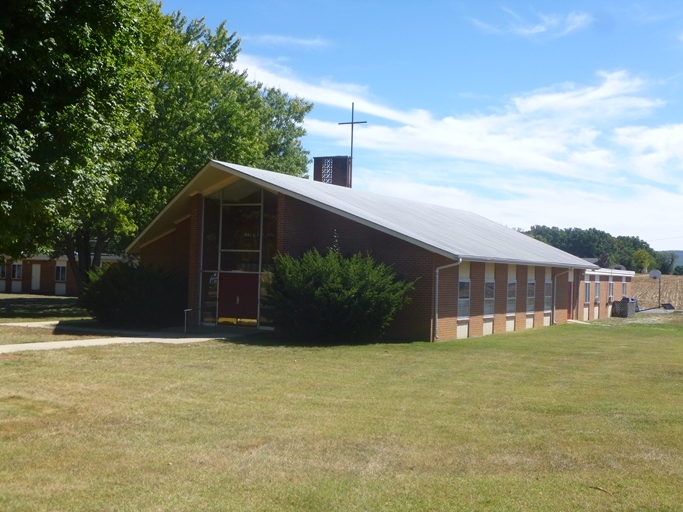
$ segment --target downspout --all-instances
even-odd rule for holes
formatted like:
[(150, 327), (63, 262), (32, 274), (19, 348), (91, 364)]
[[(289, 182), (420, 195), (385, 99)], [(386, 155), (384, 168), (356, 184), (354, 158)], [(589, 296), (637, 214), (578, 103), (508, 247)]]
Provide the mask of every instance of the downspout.
[[(557, 274), (553, 277), (553, 303), (551, 312), (552, 318), (551, 325), (556, 325), (555, 316), (556, 318), (556, 303), (557, 291), (556, 287), (557, 283), (557, 277), (570, 272), (573, 272), (573, 268), (566, 269), (567, 270)], [(573, 288), (571, 295), (573, 299)], [(573, 317), (573, 310), (572, 315)]]
[(438, 309), (439, 287), (439, 272), (444, 269), (457, 266), (462, 263), (462, 258), (458, 256), (458, 260), (457, 262), (441, 266), (436, 268), (435, 273), (435, 285), (434, 316), (434, 321), (433, 342), (435, 342), (439, 339), (438, 336)]

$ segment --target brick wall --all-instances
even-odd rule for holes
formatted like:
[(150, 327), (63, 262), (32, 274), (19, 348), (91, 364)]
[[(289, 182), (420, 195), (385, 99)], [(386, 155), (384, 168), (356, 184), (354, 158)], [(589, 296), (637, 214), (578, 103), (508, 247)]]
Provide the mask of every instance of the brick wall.
[(436, 259), (434, 254), (402, 240), (290, 197), (278, 194), (278, 219), (277, 242), (278, 251), (298, 257), (311, 248), (316, 248), (323, 253), (335, 243), (334, 234), (336, 230), (341, 252), (346, 255), (362, 252), (371, 254), (376, 261), (390, 264), (400, 278), (410, 281), (416, 280), (415, 289), (411, 292), (411, 302), (397, 316), (387, 332), (387, 338), (419, 340), (430, 340), (432, 335), (433, 301), (433, 288)]
[[(203, 198), (201, 194), (196, 194), (191, 197), (190, 209), (189, 232), (184, 234), (189, 241), (188, 253), (188, 260), (182, 263), (187, 264), (188, 274), (188, 307), (194, 310), (188, 317), (188, 322), (194, 324), (198, 324), (200, 320), (201, 296), (200, 298), (201, 282), (202, 228), (203, 208)], [(178, 230), (180, 235), (182, 230)]]
[[(437, 334), (439, 340), (447, 340), (456, 338), (457, 330), (457, 310), (458, 292), (459, 270), (458, 266), (443, 269), (439, 273), (438, 330)], [(435, 256), (435, 267), (439, 267), (452, 264), (453, 260), (440, 256)]]

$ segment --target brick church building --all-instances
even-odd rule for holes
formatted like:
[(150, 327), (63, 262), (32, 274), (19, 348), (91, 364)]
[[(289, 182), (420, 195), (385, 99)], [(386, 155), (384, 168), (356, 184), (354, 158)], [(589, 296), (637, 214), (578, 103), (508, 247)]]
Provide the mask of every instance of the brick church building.
[(128, 253), (140, 255), (140, 262), (177, 270), (187, 278), (189, 319), (194, 323), (211, 324), (227, 322), (262, 327), (271, 327), (269, 314), (261, 304), (269, 267), (278, 252), (297, 256), (314, 247), (323, 252), (337, 241), (343, 254), (370, 253), (376, 260), (391, 265), (399, 277), (415, 282), (411, 303), (400, 312), (387, 332), (387, 338), (432, 341), (471, 337), (563, 323), (571, 318), (583, 320), (585, 271), (597, 266), (470, 212), (364, 192), (352, 189), (350, 162), (347, 157), (315, 158), (314, 181), (218, 161), (210, 161), (170, 202), (127, 248)]

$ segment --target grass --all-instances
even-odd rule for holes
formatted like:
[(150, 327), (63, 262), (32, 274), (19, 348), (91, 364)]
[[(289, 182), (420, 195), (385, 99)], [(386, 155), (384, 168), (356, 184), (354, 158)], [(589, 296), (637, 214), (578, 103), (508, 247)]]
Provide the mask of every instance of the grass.
[(11, 326), (0, 324), (0, 345), (46, 342), (85, 339), (91, 339), (104, 337), (102, 335), (84, 334), (75, 334), (61, 331), (61, 329)]
[(0, 510), (659, 510), (680, 510), (683, 494), (683, 324), (604, 321), (588, 325), (568, 325), (478, 339), (434, 344), (422, 343), (321, 348), (215, 342), (179, 346), (127, 345), (16, 354), (0, 359)]
[(79, 307), (77, 303), (78, 299), (74, 297), (40, 296), (40, 295), (0, 293), (0, 323), (30, 321), (40, 321), (74, 319), (92, 319), (87, 311)]

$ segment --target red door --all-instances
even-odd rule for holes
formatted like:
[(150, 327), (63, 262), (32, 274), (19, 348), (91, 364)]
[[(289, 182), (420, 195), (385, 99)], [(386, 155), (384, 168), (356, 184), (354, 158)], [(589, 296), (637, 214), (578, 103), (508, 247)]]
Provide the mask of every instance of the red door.
[(219, 280), (218, 316), (223, 317), (239, 319), (257, 319), (258, 311), (258, 288), (259, 278), (258, 274), (242, 273), (220, 273)]

